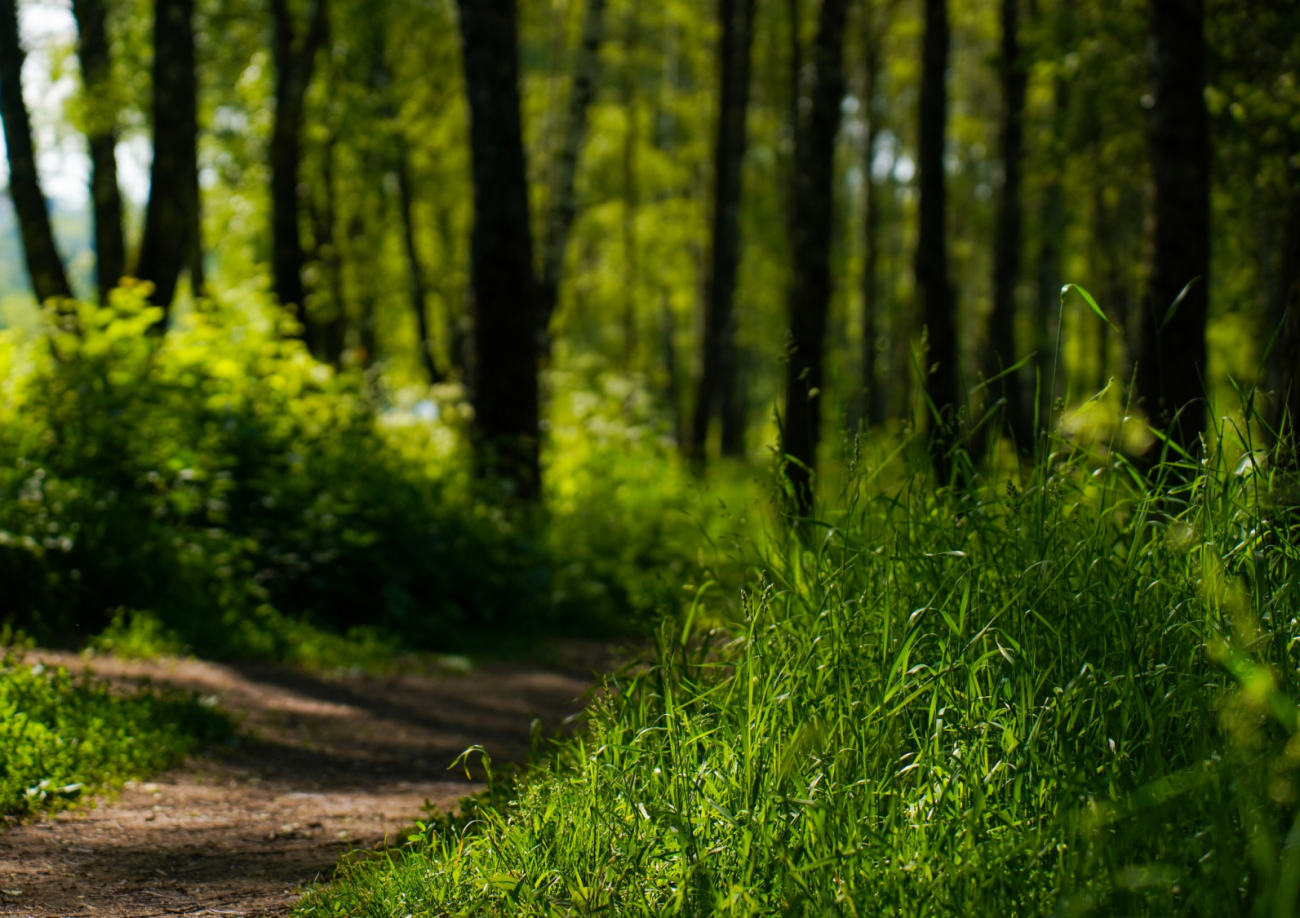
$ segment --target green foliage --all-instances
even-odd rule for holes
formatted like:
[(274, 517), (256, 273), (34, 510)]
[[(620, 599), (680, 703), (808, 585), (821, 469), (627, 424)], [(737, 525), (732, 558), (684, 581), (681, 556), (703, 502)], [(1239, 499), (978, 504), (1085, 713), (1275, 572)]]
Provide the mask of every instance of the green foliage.
[(524, 641), (544, 631), (628, 627), (628, 614), (671, 602), (698, 567), (698, 532), (714, 514), (656, 430), (637, 383), (609, 376), (585, 396), (557, 375), (555, 445), (548, 461), (548, 509), (512, 514), (483, 500), (466, 462), (459, 387), (442, 387), (416, 403), (357, 372), (337, 372), (311, 358), (279, 311), (204, 301), (164, 337), (148, 332), (158, 314), (130, 287), (116, 292), (111, 307), (69, 303), (46, 312), (41, 332), (0, 338), (0, 572), (0, 616), (47, 641), (80, 644), (107, 627), (95, 646), (130, 655), (194, 651), (287, 659), (327, 668), (382, 660), (399, 650)]
[(119, 609), (114, 612), (109, 625), (88, 644), (95, 652), (111, 654), (124, 659), (152, 659), (169, 656), (178, 656), (184, 652), (184, 647), (175, 634), (167, 628), (152, 614), (133, 610)]
[(1090, 457), (1060, 441), (1051, 459), (1022, 479), (936, 495), (923, 475), (881, 490), (876, 470), (853, 469), (842, 502), (823, 522), (773, 539), (735, 626), (700, 633), (665, 624), (653, 660), (620, 674), (596, 700), (586, 735), (560, 744), (551, 758), (472, 804), (466, 817), (418, 832), (404, 852), (347, 866), (333, 885), (314, 891), (299, 908), (303, 916), (682, 914), (1222, 915), (1294, 913), (1300, 872), (1294, 846), (1299, 749), (1295, 524), (1285, 481), (1264, 474), (1257, 454), (1217, 454), (1203, 467), (1164, 466), (1162, 482), (1149, 496), (1115, 454)]
[(88, 674), (76, 679), (62, 668), (52, 671), (39, 664), (28, 665), (19, 654), (8, 652), (0, 659), (0, 816), (12, 818), (65, 808), (85, 794), (176, 764), (199, 742), (224, 740), (232, 731), (227, 717), (194, 696), (144, 687), (128, 695), (111, 692), (106, 684), (95, 680)]
[(756, 531), (755, 521), (732, 517), (720, 496), (741, 512), (751, 491), (740, 467), (718, 468), (706, 487), (683, 463), (643, 380), (603, 370), (593, 361), (576, 372), (551, 372), (550, 443), (544, 468), (547, 553), (556, 560), (552, 597), (557, 606), (575, 615), (583, 607), (606, 618), (630, 611), (657, 616), (678, 606), (683, 594), (710, 578), (734, 579), (739, 575), (734, 553), (714, 540), (725, 535)]

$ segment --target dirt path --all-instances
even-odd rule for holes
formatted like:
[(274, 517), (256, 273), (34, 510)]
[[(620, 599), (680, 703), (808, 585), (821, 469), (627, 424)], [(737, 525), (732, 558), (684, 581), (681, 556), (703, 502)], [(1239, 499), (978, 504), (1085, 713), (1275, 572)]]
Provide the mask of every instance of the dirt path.
[[(373, 848), (399, 841), (427, 801), (447, 809), (478, 787), (446, 767), (466, 747), (481, 743), (497, 760), (518, 760), (527, 753), (534, 717), (551, 729), (578, 710), (592, 672), (605, 663), (596, 647), (568, 647), (563, 663), (553, 666), (487, 666), (464, 675), (316, 678), (283, 668), (221, 665), (196, 661), (137, 663), (100, 659), (90, 664), (97, 673), (122, 680), (142, 677), (215, 696), (242, 724), (238, 747), (207, 752), (147, 783), (129, 785), (115, 801), (0, 833), (0, 915), (62, 916), (89, 915), (128, 918), (170, 915), (280, 916), (292, 908), (302, 884), (327, 877), (342, 853), (353, 847)], [(32, 656), (76, 670), (87, 665), (76, 657), (40, 651)]]

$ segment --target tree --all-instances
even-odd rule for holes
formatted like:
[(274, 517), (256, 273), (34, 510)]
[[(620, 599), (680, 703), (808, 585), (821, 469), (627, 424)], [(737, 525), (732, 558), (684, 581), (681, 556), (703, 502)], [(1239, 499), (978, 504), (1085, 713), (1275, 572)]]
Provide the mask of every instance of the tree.
[(822, 0), (813, 51), (813, 79), (807, 124), (799, 126), (804, 136), (797, 142), (791, 241), (793, 265), (789, 291), (789, 346), (787, 362), (783, 452), (789, 457), (786, 473), (792, 489), (797, 513), (805, 516), (812, 507), (812, 482), (819, 438), (826, 321), (831, 293), (830, 252), (833, 217), (834, 152), (845, 88), (843, 70), (843, 40), (848, 0)]
[(880, 426), (885, 421), (887, 388), (878, 369), (878, 357), (880, 350), (880, 224), (887, 196), (883, 195), (874, 178), (875, 162), (886, 116), (886, 103), (879, 86), (883, 65), (883, 44), (898, 0), (891, 0), (886, 4), (869, 4), (863, 13), (864, 35), (864, 102), (867, 108), (867, 122), (864, 143), (863, 179), (864, 209), (863, 232), (861, 383), (863, 403), (862, 417), (868, 428)]
[(1190, 453), (1197, 453), (1205, 419), (1206, 328), (1210, 245), (1210, 156), (1208, 115), (1205, 104), (1204, 0), (1150, 0), (1152, 98), (1148, 127), (1148, 147), (1154, 193), (1137, 385), (1152, 423), (1168, 427), (1170, 441)]
[(318, 53), (328, 35), (328, 12), (326, 0), (314, 0), (306, 32), (299, 41), (288, 0), (270, 0), (273, 25), (273, 54), (276, 71), (275, 96), (276, 105), (269, 152), (271, 176), (272, 266), (274, 292), (281, 305), (298, 307), (308, 339), (312, 337), (304, 303), (302, 273), (305, 261), (299, 219), (299, 173), (301, 162), (300, 138), (306, 97)]
[(538, 291), (537, 315), (539, 348), (544, 359), (550, 355), (549, 327), (557, 302), (569, 237), (577, 212), (575, 187), (578, 162), (588, 129), (588, 111), (595, 94), (599, 68), (600, 50), (604, 35), (604, 16), (607, 0), (588, 0), (583, 21), (580, 43), (575, 56), (567, 112), (555, 161), (545, 217), (545, 230), (542, 270)]
[(1282, 323), (1275, 374), (1278, 382), (1277, 402), (1272, 419), (1275, 428), (1284, 424), (1291, 449), (1285, 458), (1292, 465), (1300, 464), (1300, 436), (1296, 436), (1300, 423), (1300, 131), (1293, 129), (1288, 132), (1286, 176), (1289, 184), (1288, 207), (1284, 236), (1279, 288)]
[(947, 0), (926, 0), (919, 112), (918, 179), (920, 198), (918, 206), (919, 230), (914, 262), (917, 285), (922, 299), (927, 351), (925, 357), (925, 388), (929, 406), (932, 462), (941, 485), (952, 477), (952, 452), (958, 442), (958, 407), (959, 393), (958, 350), (954, 294), (949, 280), (946, 235), (946, 189), (944, 162), (947, 110), (947, 74), (950, 39)]
[(410, 293), (412, 310), (416, 318), (421, 362), (431, 383), (440, 383), (442, 378), (435, 361), (426, 300), (426, 285), (416, 243), (416, 231), (413, 214), (414, 204), (408, 146), (399, 126), (394, 141), (396, 148), (396, 174), (402, 220), (403, 244), (407, 259), (410, 278)]
[(105, 0), (74, 0), (73, 9), (78, 29), (78, 53), (84, 90), (86, 131), (91, 163), (90, 189), (93, 218), (97, 281), (101, 302), (107, 302), (108, 293), (116, 286), (125, 272), (125, 247), (122, 222), (122, 205), (117, 176), (116, 150), (117, 138), (117, 111), (114, 103)]
[(181, 271), (187, 264), (194, 266), (199, 245), (197, 155), (197, 87), (193, 27), (194, 0), (154, 0), (153, 125), (153, 155), (150, 190), (136, 276), (155, 285), (150, 301), (167, 311), (170, 307)]
[(709, 421), (721, 410), (721, 391), (735, 382), (726, 378), (736, 373), (733, 308), (740, 254), (740, 210), (745, 149), (755, 0), (719, 0), (720, 37), (720, 97), (714, 163), (712, 246), (701, 354), (703, 367), (698, 381), (690, 434), (687, 443), (688, 454), (698, 463), (704, 460)]
[[(992, 304), (990, 317), (986, 378), (992, 378), (1013, 366), (1018, 358), (1015, 339), (1016, 319), (1016, 290), (1020, 277), (1022, 234), (1022, 214), (1023, 116), (1026, 92), (1027, 75), (1019, 44), (1019, 0), (1001, 0), (1002, 33), (1000, 71), (1003, 98), (1000, 131), (1000, 143), (1004, 177), (999, 205), (995, 241)], [(1015, 371), (1000, 377), (997, 386), (1005, 400), (1003, 416), (1020, 449), (1032, 448), (1032, 428), (1025, 410), (1019, 376)]]
[(23, 97), (21, 76), (25, 55), (20, 43), (16, 0), (0, 0), (0, 116), (3, 120), (4, 134), (10, 171), (9, 186), (17, 217), (29, 274), (37, 299), (43, 302), (51, 297), (71, 297), (71, 291), (55, 244), (45, 198), (39, 183), (28, 111)]
[(463, 68), (470, 113), (470, 138), (474, 209), (470, 267), (473, 304), (473, 331), (471, 379), (476, 457), (479, 472), (511, 482), (517, 497), (535, 499), (539, 490), (536, 283), (533, 272), (527, 179), (520, 111), (517, 15), (515, 0), (460, 0)]

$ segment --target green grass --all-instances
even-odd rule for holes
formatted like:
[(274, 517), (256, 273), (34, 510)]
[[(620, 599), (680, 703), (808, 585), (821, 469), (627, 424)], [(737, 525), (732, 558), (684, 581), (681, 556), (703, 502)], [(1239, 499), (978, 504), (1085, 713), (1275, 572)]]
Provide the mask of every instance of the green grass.
[(106, 684), (89, 676), (73, 677), (64, 669), (51, 670), (12, 651), (0, 658), (0, 817), (15, 819), (65, 808), (82, 797), (176, 764), (201, 741), (223, 739), (231, 733), (227, 716), (189, 695), (143, 687), (130, 694), (111, 694)]
[(1162, 466), (1160, 483), (1149, 493), (1122, 458), (1061, 443), (1035, 470), (965, 492), (934, 492), (926, 474), (906, 475), (850, 466), (845, 491), (817, 524), (777, 531), (753, 556), (755, 576), (738, 621), (703, 632), (680, 621), (662, 628), (654, 658), (615, 677), (593, 706), (587, 731), (469, 805), (464, 815), (421, 827), (402, 851), (355, 862), (302, 901), (300, 916), (739, 915), (1292, 915), (1300, 886), (1298, 777), (1296, 527), (1286, 479), (1264, 472), (1225, 439), (1203, 466)]

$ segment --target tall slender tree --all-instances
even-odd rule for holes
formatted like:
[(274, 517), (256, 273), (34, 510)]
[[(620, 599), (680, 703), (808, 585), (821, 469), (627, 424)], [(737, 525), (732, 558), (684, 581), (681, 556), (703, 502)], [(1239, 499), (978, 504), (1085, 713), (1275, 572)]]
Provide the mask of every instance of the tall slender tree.
[[(1016, 291), (1021, 274), (1022, 223), (1023, 119), (1027, 81), (1027, 75), (1019, 40), (1019, 0), (1002, 0), (1000, 73), (1002, 92), (1000, 147), (1004, 178), (998, 208), (994, 253), (992, 308), (989, 320), (986, 377), (991, 378), (1013, 366), (1019, 358), (1016, 342)], [(1008, 429), (1021, 449), (1033, 448), (1032, 421), (1025, 411), (1019, 374), (1014, 371), (1001, 376), (995, 389), (1005, 400), (1003, 415)]]
[(1300, 131), (1292, 129), (1288, 133), (1286, 174), (1289, 188), (1288, 205), (1277, 295), (1279, 302), (1274, 311), (1281, 319), (1282, 325), (1271, 375), (1277, 386), (1271, 420), (1275, 428), (1283, 427), (1290, 450), (1283, 456), (1292, 466), (1300, 464), (1300, 373)]
[(1153, 186), (1151, 231), (1137, 383), (1148, 414), (1156, 425), (1167, 426), (1171, 441), (1188, 452), (1196, 453), (1205, 420), (1206, 329), (1210, 249), (1210, 164), (1209, 123), (1205, 100), (1204, 0), (1150, 0), (1152, 103), (1148, 125), (1148, 146)]
[(845, 89), (843, 70), (843, 42), (848, 0), (822, 0), (814, 43), (811, 103), (806, 125), (799, 126), (804, 136), (796, 142), (797, 158), (794, 180), (793, 218), (791, 228), (793, 266), (789, 292), (789, 349), (787, 363), (783, 449), (789, 460), (786, 473), (793, 492), (796, 512), (804, 516), (812, 509), (812, 482), (820, 433), (823, 362), (827, 315), (832, 288), (829, 261), (833, 218), (834, 153)]
[(111, 64), (105, 0), (73, 0), (73, 10), (78, 30), (77, 48), (84, 90), (86, 131), (91, 163), (90, 191), (93, 216), (97, 282), (101, 301), (106, 302), (109, 293), (118, 283), (125, 272), (125, 251), (121, 197), (118, 182), (116, 156), (117, 132), (117, 109), (113, 99)]
[(883, 46), (898, 0), (890, 0), (886, 3), (865, 4), (862, 18), (864, 63), (863, 100), (866, 107), (866, 129), (864, 141), (863, 188), (862, 350), (861, 355), (862, 418), (868, 428), (880, 426), (886, 418), (887, 387), (879, 369), (881, 321), (880, 278), (881, 220), (888, 198), (875, 180), (875, 164), (879, 149), (879, 140), (884, 131), (887, 107), (880, 85), (883, 66)]
[(703, 462), (710, 420), (721, 412), (721, 390), (735, 383), (725, 378), (736, 373), (733, 308), (740, 255), (740, 211), (745, 151), (755, 0), (719, 0), (720, 38), (720, 96), (714, 161), (711, 263), (709, 269), (701, 356), (702, 369), (697, 383), (688, 448), (689, 455), (697, 462)]
[(22, 71), (25, 55), (20, 42), (16, 0), (0, 0), (0, 109), (10, 171), (9, 186), (17, 217), (29, 274), (37, 299), (44, 301), (52, 297), (68, 297), (71, 292), (54, 240), (45, 198), (39, 183), (29, 115), (22, 93)]
[(580, 42), (575, 55), (566, 115), (554, 164), (545, 217), (545, 236), (543, 242), (542, 272), (539, 282), (537, 312), (539, 347), (544, 358), (549, 357), (550, 347), (549, 327), (556, 307), (570, 232), (577, 215), (576, 181), (577, 167), (588, 130), (588, 111), (595, 96), (600, 60), (600, 51), (604, 37), (606, 0), (588, 0), (583, 20)]
[(471, 162), (474, 191), (474, 223), (471, 240), (471, 282), (474, 324), (470, 378), (473, 400), (476, 459), (479, 471), (512, 482), (516, 495), (527, 500), (539, 495), (536, 281), (534, 277), (526, 166), (521, 127), (517, 12), (515, 0), (460, 0), (463, 68), (469, 101)]
[(946, 236), (946, 187), (944, 164), (947, 112), (947, 74), (950, 38), (947, 0), (924, 0), (925, 18), (919, 116), (918, 175), (919, 191), (919, 230), (914, 262), (917, 285), (922, 299), (926, 340), (925, 377), (932, 459), (940, 484), (949, 482), (952, 472), (952, 452), (958, 441), (959, 366), (954, 293), (949, 279)]
[(417, 332), (421, 362), (431, 383), (442, 382), (442, 376), (437, 367), (435, 359), (427, 305), (427, 286), (416, 243), (416, 227), (414, 219), (414, 202), (408, 145), (399, 125), (395, 139), (396, 151), (396, 173), (402, 222), (403, 243), (408, 265), (411, 306), (417, 322)]
[[(1046, 174), (1039, 200), (1036, 234), (1037, 238), (1035, 314), (1038, 350), (1036, 364), (1038, 375), (1038, 411), (1040, 428), (1050, 425), (1055, 378), (1060, 363), (1057, 346), (1060, 293), (1063, 281), (1063, 263), (1067, 219), (1064, 183), (1068, 157), (1066, 130), (1072, 102), (1072, 86), (1064, 67), (1058, 67), (1052, 86), (1051, 127), (1043, 141), (1046, 148), (1044, 157)], [(1074, 43), (1077, 0), (1061, 0), (1053, 12), (1050, 30), (1055, 53), (1063, 58)], [(1033, 405), (1025, 404), (1025, 412), (1032, 424)], [(1038, 16), (1040, 9), (1036, 2), (1030, 9)]]
[(307, 337), (311, 340), (310, 318), (305, 309), (302, 273), (305, 261), (299, 215), (299, 175), (301, 163), (301, 134), (306, 96), (319, 52), (328, 37), (328, 9), (326, 0), (314, 0), (305, 32), (300, 36), (287, 0), (270, 0), (273, 28), (273, 57), (276, 71), (275, 94), (276, 104), (269, 151), (271, 179), (272, 265), (274, 292), (280, 304), (297, 306)]
[(135, 276), (154, 285), (151, 301), (166, 311), (170, 308), (180, 274), (187, 264), (194, 265), (198, 246), (197, 115), (197, 81), (193, 27), (194, 0), (155, 0), (153, 83), (153, 158), (150, 190), (141, 245)]

